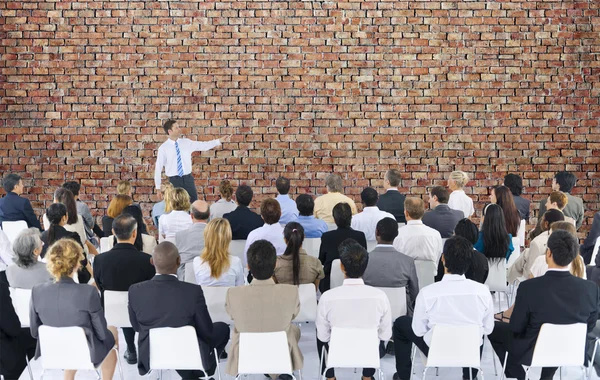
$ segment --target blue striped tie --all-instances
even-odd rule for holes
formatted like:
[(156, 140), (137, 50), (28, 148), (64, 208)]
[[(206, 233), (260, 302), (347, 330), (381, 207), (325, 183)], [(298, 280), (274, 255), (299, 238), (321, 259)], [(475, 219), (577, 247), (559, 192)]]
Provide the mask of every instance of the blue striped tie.
[(178, 142), (175, 142), (175, 145), (177, 157), (177, 166), (178, 174), (180, 177), (184, 176), (183, 168), (182, 164), (181, 155), (179, 147)]

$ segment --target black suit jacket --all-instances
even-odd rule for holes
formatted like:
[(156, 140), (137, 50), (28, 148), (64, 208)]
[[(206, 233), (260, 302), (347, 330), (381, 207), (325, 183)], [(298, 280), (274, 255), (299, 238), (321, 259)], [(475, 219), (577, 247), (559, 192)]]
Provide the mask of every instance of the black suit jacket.
[(131, 285), (152, 279), (155, 274), (155, 268), (150, 262), (151, 256), (136, 249), (132, 244), (124, 243), (116, 243), (111, 250), (96, 256), (93, 263), (93, 272), (96, 284), (101, 292), (102, 304), (104, 304), (104, 290), (119, 291), (128, 291)]
[(247, 239), (249, 233), (255, 229), (263, 226), (264, 224), (262, 217), (255, 213), (245, 206), (239, 206), (233, 211), (222, 216), (229, 221), (232, 231), (232, 240), (243, 240)]
[(388, 212), (394, 215), (398, 223), (406, 223), (406, 219), (404, 215), (404, 206), (405, 196), (398, 191), (394, 190), (390, 190), (385, 193), (379, 196), (379, 199), (377, 203), (377, 206), (380, 210)]
[(367, 247), (366, 238), (364, 233), (350, 228), (338, 228), (338, 229), (326, 232), (322, 235), (319, 255), (319, 259), (324, 266), (325, 277), (320, 282), (319, 287), (322, 293), (330, 289), (330, 277), (332, 261), (339, 258), (338, 246), (346, 239), (350, 238), (355, 240), (366, 249)]
[(214, 354), (211, 339), (213, 325), (207, 307), (201, 286), (179, 281), (176, 276), (166, 275), (157, 275), (151, 280), (132, 285), (129, 289), (129, 314), (133, 329), (139, 333), (138, 344), (139, 355), (138, 368), (140, 375), (145, 375), (150, 370), (149, 335), (149, 330), (153, 328), (191, 326), (195, 327), (203, 363), (206, 368), (211, 368), (214, 364)]
[(5, 375), (19, 373), (26, 367), (25, 352), (25, 348), (20, 340), (21, 330), (21, 325), (18, 317), (14, 309), (10, 296), (8, 284), (0, 280), (0, 370), (0, 374)]
[[(585, 264), (590, 264), (590, 262), (594, 252), (593, 251), (597, 238), (600, 237), (600, 212), (597, 212), (594, 216), (592, 226), (586, 238), (583, 243), (580, 247), (580, 253), (584, 260)], [(591, 263), (592, 264), (596, 263)]]
[[(588, 334), (595, 327), (598, 316), (598, 307), (600, 299), (599, 288), (595, 283), (575, 277), (568, 272), (556, 271), (549, 270), (545, 275), (522, 282), (519, 286), (513, 311), (510, 321), (510, 328), (514, 334), (513, 347), (509, 354), (518, 357), (522, 364), (530, 365), (535, 344), (541, 327), (543, 323), (561, 324), (586, 323), (588, 327)], [(586, 360), (582, 357), (582, 363)]]
[(454, 230), (458, 222), (465, 217), (463, 211), (450, 209), (447, 204), (440, 204), (432, 210), (428, 211), (423, 215), (422, 220), (423, 224), (438, 231), (441, 235), (442, 239), (449, 238), (454, 234)]
[(39, 220), (36, 216), (28, 199), (20, 196), (13, 192), (9, 192), (4, 197), (0, 199), (0, 223), (7, 221), (16, 221), (23, 220), (27, 222), (28, 227), (34, 227), (42, 230)]
[(528, 221), (530, 216), (530, 201), (526, 199), (521, 197), (522, 196), (513, 195), (513, 198), (518, 211), (520, 215), (521, 219)]

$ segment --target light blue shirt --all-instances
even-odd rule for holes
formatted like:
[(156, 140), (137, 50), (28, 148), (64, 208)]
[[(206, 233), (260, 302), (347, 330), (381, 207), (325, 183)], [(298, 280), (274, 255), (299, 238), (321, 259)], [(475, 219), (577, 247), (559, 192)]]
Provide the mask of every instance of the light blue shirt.
[(312, 216), (298, 216), (295, 221), (302, 225), (304, 229), (305, 238), (321, 238), (322, 234), (328, 231), (328, 227), (326, 222), (322, 220), (318, 219), (311, 215)]
[(288, 223), (295, 220), (299, 214), (295, 201), (287, 194), (283, 195), (279, 194), (275, 199), (279, 202), (281, 209), (281, 215), (279, 223), (284, 226)]
[(155, 225), (158, 226), (158, 223), (159, 217), (165, 213), (165, 202), (164, 200), (162, 201), (157, 203), (153, 206), (152, 211), (152, 218)]

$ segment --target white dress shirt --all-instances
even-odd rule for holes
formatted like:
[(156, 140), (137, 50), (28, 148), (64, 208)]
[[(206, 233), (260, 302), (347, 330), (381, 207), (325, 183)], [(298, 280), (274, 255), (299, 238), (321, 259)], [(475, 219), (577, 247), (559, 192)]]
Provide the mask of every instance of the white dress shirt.
[(369, 207), (364, 207), (362, 212), (357, 214), (352, 217), (351, 226), (354, 230), (362, 231), (365, 235), (367, 241), (376, 241), (376, 226), (379, 221), (387, 217), (391, 218), (396, 220), (394, 216), (388, 212), (382, 211), (376, 206), (371, 206)]
[[(494, 327), (494, 305), (489, 289), (485, 285), (466, 279), (464, 275), (445, 274), (441, 281), (425, 287), (418, 294), (413, 315), (412, 328), (416, 336), (423, 337), (426, 344), (430, 346), (433, 327), (438, 324), (459, 325), (471, 324), (480, 326), (480, 336), (491, 334)], [(482, 339), (480, 344), (484, 344)]]
[(279, 194), (275, 199), (280, 205), (281, 211), (281, 215), (279, 223), (284, 226), (288, 223), (297, 219), (299, 212), (297, 209), (296, 202), (287, 194), (283, 195)]
[(180, 231), (185, 230), (191, 227), (193, 223), (190, 215), (188, 212), (179, 210), (174, 210), (169, 213), (161, 215), (159, 219), (159, 243), (166, 240), (174, 243), (176, 233)]
[[(167, 177), (178, 176), (177, 163), (177, 155), (175, 145), (175, 141), (169, 138), (159, 147), (158, 152), (155, 169), (155, 188), (160, 190), (162, 170), (164, 166)], [(192, 162), (191, 153), (198, 151), (206, 151), (221, 145), (220, 140), (218, 139), (207, 141), (195, 141), (185, 138), (179, 138), (177, 141), (179, 148), (184, 175), (192, 173)]]
[(398, 251), (417, 260), (432, 261), (437, 264), (443, 249), (442, 237), (438, 231), (423, 224), (421, 220), (409, 220), (405, 226), (399, 228), (398, 234), (393, 243), (394, 248)]
[(220, 277), (216, 279), (211, 276), (211, 269), (208, 263), (204, 261), (199, 257), (195, 257), (193, 261), (193, 265), (196, 282), (199, 286), (222, 287), (231, 287), (244, 285), (245, 281), (244, 270), (242, 264), (241, 259), (236, 256), (229, 255), (230, 263), (230, 267), (226, 271), (222, 273)]
[(247, 263), (247, 252), (251, 244), (259, 240), (266, 240), (272, 243), (276, 250), (276, 254), (279, 256), (285, 252), (286, 246), (283, 235), (284, 227), (279, 224), (280, 223), (275, 223), (270, 225), (265, 223), (262, 227), (257, 228), (249, 233), (247, 238), (244, 250), (244, 265), (248, 264)]
[(332, 327), (371, 329), (377, 329), (379, 340), (389, 340), (392, 335), (392, 320), (391, 307), (387, 295), (381, 290), (364, 284), (363, 279), (345, 279), (342, 286), (328, 290), (321, 297), (318, 305), (316, 321), (317, 337), (321, 342), (330, 342)]
[(463, 190), (456, 190), (451, 193), (449, 198), (448, 205), (451, 209), (463, 211), (465, 218), (470, 218), (475, 212), (473, 204), (473, 200), (468, 196), (466, 194)]
[(210, 206), (210, 215), (209, 220), (212, 220), (216, 218), (222, 218), (224, 214), (234, 211), (237, 207), (237, 203), (232, 200), (228, 202), (227, 200), (221, 198), (216, 202)]

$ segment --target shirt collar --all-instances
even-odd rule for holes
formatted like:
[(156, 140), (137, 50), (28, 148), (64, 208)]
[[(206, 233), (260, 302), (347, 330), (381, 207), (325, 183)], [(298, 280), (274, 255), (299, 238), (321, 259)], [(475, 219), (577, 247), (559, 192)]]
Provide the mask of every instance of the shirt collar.
[(175, 143), (180, 141), (182, 139), (180, 138), (179, 138), (175, 141), (174, 141), (170, 138), (168, 138), (167, 141), (174, 145)]
[(363, 212), (368, 212), (379, 211), (379, 208), (376, 206), (366, 206), (364, 207), (363, 208)]
[(255, 278), (254, 278), (250, 284), (250, 285), (255, 286), (274, 285), (275, 283), (275, 281), (271, 278), (264, 280), (259, 280)]
[(442, 281), (459, 281), (466, 280), (466, 279), (465, 275), (458, 275), (447, 273), (448, 274), (444, 274), (442, 278)]
[(423, 225), (423, 224), (422, 220), (411, 220), (407, 221), (406, 225)]
[(350, 278), (346, 278), (345, 280), (344, 278), (343, 284), (344, 286), (349, 285), (364, 285), (364, 282), (362, 278), (358, 278), (354, 279)]
[(391, 187), (387, 189), (386, 192), (391, 191), (399, 191), (397, 187)]
[(565, 268), (550, 268), (546, 271), (566, 272), (568, 272), (571, 270), (567, 267)]
[(393, 245), (391, 244), (378, 244), (377, 243), (376, 248), (383, 247), (389, 247), (393, 248)]

